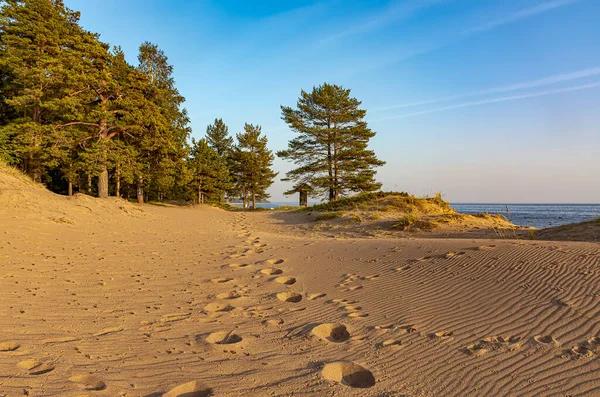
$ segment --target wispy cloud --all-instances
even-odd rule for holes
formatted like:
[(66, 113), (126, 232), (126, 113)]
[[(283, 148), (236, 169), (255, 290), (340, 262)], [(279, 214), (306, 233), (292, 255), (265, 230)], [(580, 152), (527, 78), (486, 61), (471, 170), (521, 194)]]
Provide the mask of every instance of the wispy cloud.
[(431, 53), (455, 43), (481, 33), (493, 30), (509, 24), (537, 16), (550, 11), (563, 7), (574, 4), (583, 0), (553, 0), (551, 1), (546, 1), (535, 6), (518, 10), (498, 18), (491, 20), (484, 24), (448, 34), (444, 38), (439, 38), (432, 43), (422, 46), (420, 49), (408, 54), (404, 50), (397, 54), (391, 51), (381, 56), (379, 61), (369, 60), (369, 64), (355, 70), (351, 74), (359, 73), (398, 63), (421, 55)]
[(381, 121), (399, 119), (433, 113), (463, 108), (510, 101), (556, 94), (561, 93), (577, 91), (600, 87), (600, 82), (597, 82), (588, 84), (557, 89), (541, 91), (527, 94), (500, 97), (477, 101), (468, 102), (454, 105), (436, 108), (415, 112), (402, 114), (384, 118), (377, 119), (371, 121)]
[(509, 92), (514, 91), (545, 86), (574, 80), (584, 78), (600, 75), (600, 67), (594, 67), (569, 73), (552, 76), (526, 82), (517, 83), (515, 84), (457, 95), (434, 99), (414, 102), (383, 107), (371, 110), (371, 112), (376, 112), (427, 105), (472, 97)]
[(451, 0), (411, 0), (413, 1), (403, 2), (397, 1), (389, 5), (383, 9), (356, 22), (351, 24), (353, 27), (346, 29), (340, 30), (331, 34), (320, 40), (319, 45), (327, 44), (350, 36), (368, 33), (374, 30), (383, 28), (389, 24), (412, 16), (422, 10), (439, 4), (447, 2)]
[(488, 31), (504, 25), (535, 16), (555, 9), (575, 3), (580, 0), (555, 0), (553, 1), (545, 2), (533, 7), (520, 10), (497, 20), (491, 21), (483, 25), (471, 28), (460, 33), (463, 35), (468, 35), (476, 33)]

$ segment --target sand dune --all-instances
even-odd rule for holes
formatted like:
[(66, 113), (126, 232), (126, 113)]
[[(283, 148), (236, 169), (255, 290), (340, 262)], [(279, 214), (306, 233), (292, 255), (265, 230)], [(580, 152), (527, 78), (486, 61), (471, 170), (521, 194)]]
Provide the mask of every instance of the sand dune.
[(3, 176), (0, 180), (0, 396), (242, 396), (565, 396), (600, 395), (600, 246), (595, 243), (419, 238), (339, 238), (293, 230), (269, 213), (234, 213), (206, 207), (192, 209), (136, 206), (117, 200), (102, 201), (87, 197), (63, 198)]

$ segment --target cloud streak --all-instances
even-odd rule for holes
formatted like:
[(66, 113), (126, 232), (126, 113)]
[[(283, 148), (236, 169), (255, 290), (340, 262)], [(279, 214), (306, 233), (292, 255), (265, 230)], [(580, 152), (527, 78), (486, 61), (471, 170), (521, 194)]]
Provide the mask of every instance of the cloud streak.
[(399, 119), (434, 113), (463, 108), (483, 105), (504, 102), (551, 95), (561, 93), (571, 92), (600, 87), (600, 82), (596, 82), (583, 85), (568, 87), (559, 89), (547, 90), (533, 93), (518, 95), (508, 96), (477, 101), (468, 102), (455, 105), (447, 106), (409, 113), (373, 120), (374, 122)]
[(367, 18), (363, 22), (352, 28), (336, 32), (326, 37), (318, 43), (322, 45), (331, 43), (349, 36), (367, 33), (376, 29), (380, 29), (389, 24), (412, 16), (421, 10), (443, 3), (450, 1), (448, 0), (414, 0), (410, 2), (397, 2), (372, 16)]
[(465, 30), (460, 34), (467, 35), (488, 31), (504, 25), (541, 14), (555, 9), (575, 3), (580, 0), (555, 0), (539, 4), (536, 6), (521, 10), (513, 13), (503, 18), (488, 23), (483, 25)]
[(372, 63), (367, 67), (362, 68), (355, 70), (352, 74), (360, 73), (368, 70), (377, 69), (389, 65), (398, 63), (424, 54), (431, 53), (447, 46), (477, 34), (496, 29), (505, 25), (536, 16), (553, 10), (579, 2), (582, 0), (553, 0), (541, 3), (536, 6), (519, 10), (498, 19), (493, 20), (485, 24), (454, 33), (454, 37), (446, 38), (441, 39), (438, 43), (428, 45), (410, 54), (392, 55), (386, 55), (384, 60), (374, 64)]
[(600, 67), (594, 67), (569, 73), (552, 76), (531, 81), (518, 83), (506, 86), (493, 88), (474, 92), (457, 95), (434, 99), (414, 102), (378, 108), (370, 111), (377, 112), (426, 105), (479, 96), (502, 93), (544, 86), (600, 75)]

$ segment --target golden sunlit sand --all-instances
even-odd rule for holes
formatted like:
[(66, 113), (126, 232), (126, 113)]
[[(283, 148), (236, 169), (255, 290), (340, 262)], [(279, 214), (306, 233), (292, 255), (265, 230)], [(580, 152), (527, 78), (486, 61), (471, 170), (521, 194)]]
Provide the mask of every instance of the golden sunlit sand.
[(11, 396), (334, 396), (534, 396), (595, 395), (600, 389), (599, 356), (600, 246), (595, 242), (569, 242), (435, 237), (434, 232), (377, 236), (372, 232), (348, 238), (346, 230), (314, 228), (315, 222), (299, 222), (308, 215), (277, 212), (231, 212), (207, 206), (184, 208), (134, 205), (118, 199), (101, 200), (81, 195), (70, 198), (55, 195), (17, 175), (0, 172), (0, 375), (0, 395)]

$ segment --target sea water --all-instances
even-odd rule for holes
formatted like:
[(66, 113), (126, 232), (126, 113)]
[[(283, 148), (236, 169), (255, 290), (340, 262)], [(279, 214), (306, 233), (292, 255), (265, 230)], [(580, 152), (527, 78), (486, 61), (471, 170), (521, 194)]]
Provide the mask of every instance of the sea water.
[(600, 204), (491, 204), (451, 203), (452, 207), (458, 212), (467, 214), (484, 213), (499, 214), (505, 217), (514, 224), (521, 226), (532, 226), (538, 228), (544, 228), (558, 226), (566, 224), (582, 222), (600, 218)]

